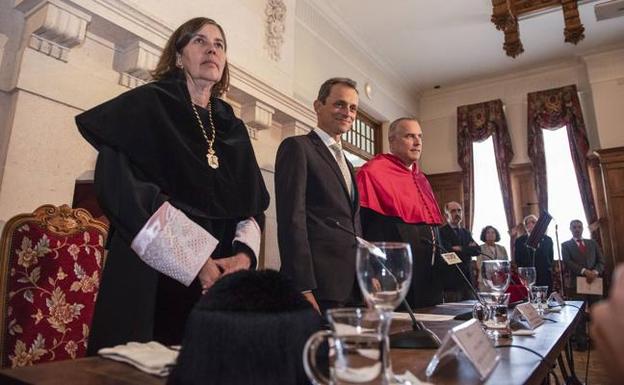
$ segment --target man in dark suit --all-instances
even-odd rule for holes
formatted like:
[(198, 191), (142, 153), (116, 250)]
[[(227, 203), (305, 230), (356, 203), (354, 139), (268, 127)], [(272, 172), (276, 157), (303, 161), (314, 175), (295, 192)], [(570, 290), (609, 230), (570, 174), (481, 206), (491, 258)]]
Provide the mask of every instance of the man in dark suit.
[(553, 241), (549, 236), (544, 235), (538, 244), (538, 248), (534, 251), (525, 245), (538, 219), (535, 215), (529, 214), (523, 220), (523, 222), (526, 233), (515, 240), (514, 245), (514, 260), (518, 267), (535, 267), (536, 271), (536, 279), (535, 286), (549, 286), (549, 293), (552, 289), (552, 268), (554, 255), (553, 254)]
[[(582, 238), (584, 224), (579, 220), (572, 220), (570, 223), (570, 228), (573, 238), (562, 243), (562, 258), (566, 268), (570, 274), (566, 274), (565, 293), (568, 298), (577, 299), (587, 301), (590, 306), (602, 297), (600, 296), (577, 294), (576, 289), (576, 281), (578, 276), (584, 277), (589, 284), (604, 273), (604, 259), (599, 246), (594, 240)], [(577, 350), (586, 350), (588, 346), (588, 337), (586, 331), (586, 321), (584, 317), (577, 326), (576, 332), (572, 339), (573, 345)]]
[(341, 135), (349, 131), (356, 117), (358, 102), (358, 94), (355, 81), (347, 78), (332, 78), (323, 83), (314, 106), (317, 116), (317, 127), (307, 135), (289, 137), (282, 142), (277, 153), (275, 169), (275, 180), (278, 238), (282, 271), (293, 279), (296, 286), (317, 309), (323, 311), (330, 308), (360, 304), (359, 290), (355, 274), (356, 240), (353, 235), (328, 223), (326, 218), (333, 218), (352, 233), (361, 234), (357, 188), (354, 179), (353, 167), (344, 155), (341, 144)]
[(604, 259), (599, 246), (594, 240), (582, 238), (583, 228), (583, 223), (579, 220), (572, 220), (570, 224), (570, 228), (573, 238), (562, 243), (562, 258), (568, 270), (570, 271), (570, 278), (565, 285), (567, 294), (570, 295), (576, 294), (576, 280), (577, 276), (584, 276), (588, 283), (590, 283), (604, 272)]
[[(462, 218), (462, 207), (458, 202), (452, 201), (445, 204), (444, 209), (447, 223), (440, 228), (440, 235), (444, 248), (451, 252), (455, 252), (462, 261), (460, 267), (465, 276), (472, 282), (471, 273), (472, 256), (478, 256), (481, 250), (474, 240), (470, 231), (461, 226)], [(446, 266), (444, 277), (444, 298), (445, 302), (452, 302), (465, 300), (473, 297), (471, 290), (455, 267), (450, 266)]]

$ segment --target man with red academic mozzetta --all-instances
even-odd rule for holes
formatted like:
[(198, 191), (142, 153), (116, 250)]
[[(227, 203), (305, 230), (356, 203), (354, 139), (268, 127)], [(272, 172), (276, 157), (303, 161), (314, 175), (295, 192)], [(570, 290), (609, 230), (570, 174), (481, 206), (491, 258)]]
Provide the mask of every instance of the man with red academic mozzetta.
[(439, 273), (441, 266), (440, 258), (434, 256), (440, 251), (430, 245), (439, 241), (438, 227), (442, 222), (442, 216), (428, 180), (421, 171), (418, 164), (422, 151), (422, 130), (417, 120), (410, 118), (400, 118), (391, 123), (388, 135), (390, 153), (378, 155), (361, 167), (356, 178), (360, 195), (361, 219), (364, 238), (370, 241), (392, 241), (409, 243), (412, 251), (413, 265), (412, 281), (406, 299), (411, 306), (416, 307), (431, 306), (442, 302), (442, 280)]

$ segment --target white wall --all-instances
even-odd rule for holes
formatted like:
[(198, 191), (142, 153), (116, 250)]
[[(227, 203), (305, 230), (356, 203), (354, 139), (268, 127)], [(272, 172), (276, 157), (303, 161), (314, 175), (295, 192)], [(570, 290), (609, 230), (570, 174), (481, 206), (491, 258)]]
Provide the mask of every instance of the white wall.
[(583, 58), (551, 65), (505, 76), (480, 80), (443, 89), (426, 92), (420, 100), (420, 118), (425, 137), (425, 144), (422, 162), (423, 169), (430, 174), (457, 171), (461, 170), (457, 162), (457, 106), (499, 99), (503, 101), (514, 154), (512, 163), (516, 164), (529, 162), (527, 147), (527, 94), (536, 91), (576, 84), (581, 101), (591, 149), (595, 149), (619, 146), (624, 145), (624, 132), (621, 128), (621, 123), (624, 119), (624, 88), (623, 84), (624, 64), (621, 52), (616, 54), (598, 55), (586, 58), (591, 64), (586, 65)]
[(584, 60), (587, 66), (588, 75), (596, 117), (600, 148), (610, 148), (624, 146), (624, 49), (610, 51), (586, 56)]

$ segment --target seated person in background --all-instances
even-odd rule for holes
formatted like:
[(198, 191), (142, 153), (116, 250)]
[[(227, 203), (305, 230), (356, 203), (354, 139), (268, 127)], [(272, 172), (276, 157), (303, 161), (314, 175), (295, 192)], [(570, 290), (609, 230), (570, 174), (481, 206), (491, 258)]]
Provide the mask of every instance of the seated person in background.
[(303, 384), (309, 383), (303, 368), (302, 357), (303, 348), (310, 335), (323, 328), (323, 319), (288, 278), (273, 270), (255, 271), (245, 270), (228, 275), (217, 281), (199, 301), (189, 316), (182, 347), (177, 363), (168, 380), (168, 385), (218, 385)]
[(624, 265), (620, 264), (616, 269), (613, 276), (613, 284), (611, 288), (609, 299), (599, 303), (592, 307), (591, 312), (591, 335), (599, 354), (602, 358), (601, 362), (608, 373), (613, 384), (620, 383), (624, 377), (624, 333), (621, 332), (624, 330)]
[(549, 286), (549, 293), (552, 289), (552, 276), (553, 254), (553, 241), (549, 236), (545, 235), (541, 239), (535, 252), (527, 247), (526, 243), (538, 219), (536, 216), (531, 214), (525, 217), (523, 222), (526, 233), (516, 239), (514, 246), (514, 260), (518, 267), (535, 267), (536, 271), (536, 279), (535, 286)]
[[(488, 225), (483, 228), (479, 239), (484, 243), (480, 246), (481, 252), (495, 260), (509, 260), (508, 255), (504, 246), (497, 244), (500, 240), (500, 235), (497, 229), (490, 225)], [(487, 289), (481, 279), (480, 271), (481, 267), (481, 261), (490, 259), (485, 256), (479, 255), (477, 256), (478, 286), (480, 291)]]

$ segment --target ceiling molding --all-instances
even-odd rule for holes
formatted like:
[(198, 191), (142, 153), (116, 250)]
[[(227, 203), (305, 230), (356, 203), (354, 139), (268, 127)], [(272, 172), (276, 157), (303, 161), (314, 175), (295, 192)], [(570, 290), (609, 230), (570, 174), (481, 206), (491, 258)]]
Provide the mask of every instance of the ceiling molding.
[[(401, 88), (408, 95), (413, 93), (404, 87), (406, 75), (399, 72), (396, 68), (386, 61), (378, 56), (371, 53), (370, 47), (366, 45), (339, 15), (330, 2), (307, 0), (299, 0), (297, 9), (301, 2), (312, 8), (317, 12), (334, 28), (340, 33), (336, 35), (332, 35), (332, 39), (325, 39), (330, 42), (338, 36), (340, 36), (345, 40), (359, 52), (379, 70), (381, 71), (383, 75), (390, 78), (391, 82)], [(311, 20), (301, 20), (314, 30), (318, 35), (324, 31), (318, 31), (309, 25)], [(306, 17), (301, 12), (296, 15), (299, 17)]]

